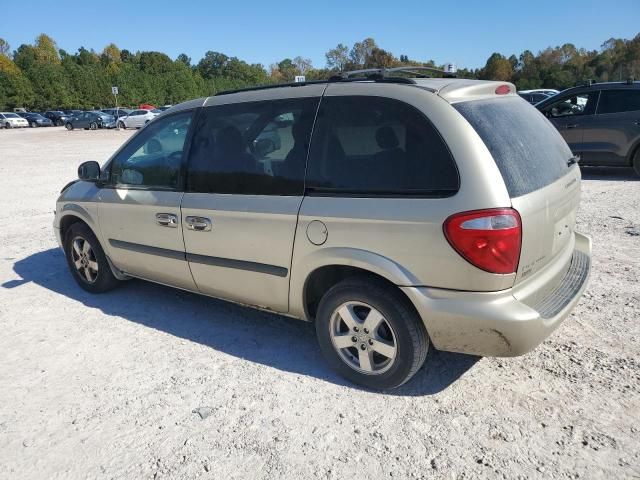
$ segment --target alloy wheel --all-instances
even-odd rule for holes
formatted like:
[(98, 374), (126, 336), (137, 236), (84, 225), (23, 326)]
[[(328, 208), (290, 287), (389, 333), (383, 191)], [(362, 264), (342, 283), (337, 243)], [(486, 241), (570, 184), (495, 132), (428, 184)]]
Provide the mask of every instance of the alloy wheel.
[(372, 375), (379, 375), (389, 370), (394, 363), (397, 356), (397, 340), (393, 329), (382, 313), (373, 307), (364, 303), (354, 301), (350, 301), (339, 306), (332, 314), (329, 325), (331, 342), (343, 362), (353, 369), (361, 373)]
[(78, 236), (73, 239), (71, 253), (73, 264), (80, 278), (87, 283), (92, 284), (96, 281), (98, 274), (98, 263), (94, 252), (89, 242), (83, 237)]

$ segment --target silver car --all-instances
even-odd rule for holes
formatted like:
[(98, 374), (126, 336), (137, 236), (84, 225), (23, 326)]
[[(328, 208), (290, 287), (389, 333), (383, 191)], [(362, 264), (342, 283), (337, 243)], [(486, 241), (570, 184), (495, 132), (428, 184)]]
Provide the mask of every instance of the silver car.
[(15, 113), (7, 112), (0, 112), (0, 128), (10, 129), (11, 128), (22, 128), (29, 127), (29, 122), (25, 119)]
[(123, 129), (130, 128), (141, 128), (155, 118), (160, 112), (156, 112), (149, 110), (140, 109), (132, 111), (127, 115), (118, 119), (118, 127)]
[(64, 189), (57, 202), (54, 228), (74, 279), (88, 292), (101, 293), (135, 277), (315, 322), (320, 347), (330, 365), (348, 379), (368, 388), (389, 389), (403, 384), (421, 368), (430, 348), (488, 356), (516, 356), (532, 350), (565, 320), (587, 285), (591, 254), (591, 240), (574, 230), (580, 198), (580, 171), (566, 143), (546, 118), (516, 94), (513, 84), (499, 82), (378, 76), (366, 79), (341, 77), (329, 81), (233, 92), (177, 105), (138, 132), (102, 166), (90, 161), (79, 166), (79, 180)]

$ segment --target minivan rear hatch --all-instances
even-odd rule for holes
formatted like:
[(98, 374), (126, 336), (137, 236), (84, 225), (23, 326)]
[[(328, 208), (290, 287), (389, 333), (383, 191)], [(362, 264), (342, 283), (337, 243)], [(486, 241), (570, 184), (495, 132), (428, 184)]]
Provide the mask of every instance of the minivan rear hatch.
[(491, 153), (500, 171), (514, 208), (519, 212), (522, 222), (522, 247), (514, 284), (526, 281), (545, 269), (554, 271), (549, 283), (559, 282), (569, 266), (575, 242), (574, 230), (580, 195), (580, 171), (567, 144), (552, 124), (539, 112), (525, 101), (514, 95), (453, 103), (454, 108), (472, 125)]

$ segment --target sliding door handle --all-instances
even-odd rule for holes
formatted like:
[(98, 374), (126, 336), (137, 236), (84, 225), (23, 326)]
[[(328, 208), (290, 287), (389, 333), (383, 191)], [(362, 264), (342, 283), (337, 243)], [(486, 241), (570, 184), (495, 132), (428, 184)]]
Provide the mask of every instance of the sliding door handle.
[(185, 220), (187, 228), (194, 231), (211, 231), (212, 227), (212, 221), (208, 218), (196, 216), (186, 216)]
[(178, 224), (178, 220), (177, 215), (173, 214), (165, 213), (156, 213), (156, 223), (161, 226), (176, 228)]

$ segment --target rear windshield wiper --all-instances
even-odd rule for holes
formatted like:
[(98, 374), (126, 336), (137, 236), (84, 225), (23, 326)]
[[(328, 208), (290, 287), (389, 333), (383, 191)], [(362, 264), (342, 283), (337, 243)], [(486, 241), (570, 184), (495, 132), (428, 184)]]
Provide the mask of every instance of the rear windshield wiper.
[(567, 160), (567, 166), (569, 167), (572, 165), (576, 164), (580, 161), (580, 157), (579, 155), (575, 155), (573, 156)]

